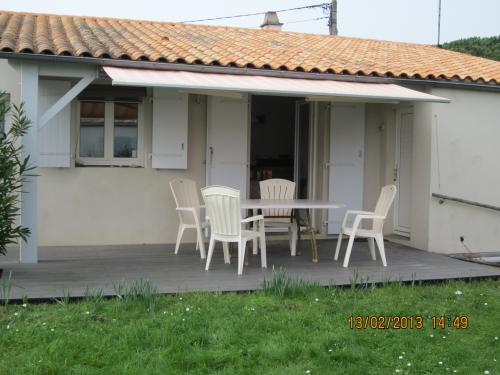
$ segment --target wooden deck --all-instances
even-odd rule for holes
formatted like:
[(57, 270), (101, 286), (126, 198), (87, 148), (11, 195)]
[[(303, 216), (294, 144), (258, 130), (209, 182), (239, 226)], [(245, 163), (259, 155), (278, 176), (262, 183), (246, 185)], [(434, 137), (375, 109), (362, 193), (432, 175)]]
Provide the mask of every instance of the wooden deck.
[(83, 296), (87, 288), (101, 288), (106, 295), (114, 295), (113, 282), (148, 279), (158, 288), (159, 293), (172, 293), (195, 290), (226, 291), (242, 291), (259, 289), (264, 278), (269, 278), (273, 268), (283, 267), (292, 276), (315, 281), (323, 285), (350, 285), (354, 273), (358, 275), (358, 282), (372, 282), (452, 279), (500, 276), (500, 268), (471, 263), (387, 242), (386, 247), (388, 267), (383, 268), (380, 259), (371, 260), (366, 242), (356, 242), (348, 269), (342, 268), (341, 261), (333, 262), (333, 251), (336, 242), (331, 240), (318, 241), (319, 263), (314, 265), (311, 261), (309, 246), (304, 246), (304, 255), (291, 258), (286, 242), (268, 242), (268, 270), (260, 269), (260, 256), (250, 256), (250, 264), (244, 268), (244, 276), (237, 277), (235, 257), (230, 265), (224, 265), (221, 246), (216, 248), (210, 271), (204, 271), (204, 264), (192, 245), (182, 245), (178, 255), (174, 255), (172, 245), (65, 247), (43, 247), (39, 250), (40, 260), (38, 264), (19, 264), (17, 251), (12, 251), (0, 260), (0, 268), (4, 268), (4, 278), (11, 270), (13, 282), (11, 298), (16, 300), (25, 296), (31, 299), (48, 299), (65, 295), (69, 292), (72, 297)]

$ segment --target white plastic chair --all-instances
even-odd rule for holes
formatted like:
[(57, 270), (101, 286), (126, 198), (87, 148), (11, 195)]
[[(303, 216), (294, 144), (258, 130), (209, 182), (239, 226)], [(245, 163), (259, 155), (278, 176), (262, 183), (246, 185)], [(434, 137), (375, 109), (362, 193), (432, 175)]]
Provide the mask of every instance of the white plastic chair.
[[(387, 266), (383, 236), (383, 225), (396, 194), (397, 189), (395, 185), (388, 185), (383, 187), (375, 208), (374, 212), (348, 210), (344, 217), (341, 231), (339, 235), (334, 258), (336, 262), (338, 259), (343, 234), (350, 236), (343, 264), (343, 267), (347, 267), (349, 262), (355, 236), (368, 238), (368, 243), (371, 254), (373, 260), (376, 260), (375, 247), (375, 241), (376, 241), (384, 267)], [(371, 229), (366, 229), (360, 228), (361, 220), (372, 220), (372, 225)], [(347, 219), (349, 215), (355, 215), (352, 227), (346, 225)]]
[[(278, 209), (263, 209), (264, 221), (265, 227), (276, 228), (288, 228), (289, 238), (289, 243), (292, 257), (296, 255), (296, 247), (298, 231), (298, 226), (295, 218), (293, 218), (291, 209), (280, 208)], [(295, 182), (284, 179), (269, 179), (260, 181), (260, 199), (281, 200), (290, 200), (294, 199), (295, 189)]]
[[(246, 219), (241, 219), (240, 198), (240, 191), (231, 188), (220, 186), (211, 186), (201, 189), (202, 195), (204, 199), (211, 226), (211, 234), (206, 265), (208, 271), (215, 246), (215, 241), (223, 242), (224, 256), (225, 263), (230, 263), (228, 248), (227, 244), (231, 242), (238, 242), (238, 275), (242, 275), (245, 255), (246, 244), (248, 240), (260, 239), (261, 253), (261, 264), (263, 268), (267, 268), (265, 235), (264, 226), (264, 217), (261, 215), (253, 216)], [(257, 222), (257, 230), (248, 230), (242, 229), (242, 224)]]
[(208, 228), (208, 222), (201, 222), (200, 215), (203, 207), (200, 203), (197, 186), (195, 181), (187, 179), (175, 179), (170, 182), (170, 186), (176, 203), (176, 209), (178, 213), (180, 222), (179, 225), (175, 249), (175, 254), (179, 253), (178, 252), (183, 234), (186, 229), (195, 229), (197, 237), (196, 248), (200, 250), (200, 255), (202, 259), (206, 259), (205, 247), (202, 234), (202, 228)]

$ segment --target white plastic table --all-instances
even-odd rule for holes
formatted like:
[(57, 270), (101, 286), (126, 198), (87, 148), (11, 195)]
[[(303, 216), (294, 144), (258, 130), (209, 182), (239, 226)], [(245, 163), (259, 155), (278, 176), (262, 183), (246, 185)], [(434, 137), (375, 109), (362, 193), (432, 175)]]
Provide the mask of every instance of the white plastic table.
[[(256, 199), (242, 199), (240, 208), (245, 209), (249, 209), (253, 210), (253, 214), (257, 215), (259, 209), (277, 209), (281, 208), (294, 210), (297, 220), (299, 220), (298, 214), (299, 210), (305, 210), (306, 212), (307, 221), (306, 225), (311, 237), (312, 251), (312, 261), (317, 264), (318, 260), (318, 256), (315, 237), (313, 228), (311, 226), (310, 214), (309, 211), (313, 209), (333, 209), (345, 207), (346, 206), (332, 201), (324, 200), (298, 199), (288, 200), (278, 200)], [(257, 254), (257, 244), (254, 240), (253, 246), (254, 254)], [(299, 230), (299, 245), (300, 243), (300, 228)]]

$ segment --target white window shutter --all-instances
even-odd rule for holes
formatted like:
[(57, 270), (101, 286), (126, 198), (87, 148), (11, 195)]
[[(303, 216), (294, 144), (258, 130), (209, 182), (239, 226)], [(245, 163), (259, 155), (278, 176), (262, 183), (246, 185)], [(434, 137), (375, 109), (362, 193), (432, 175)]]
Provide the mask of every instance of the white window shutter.
[(153, 92), (153, 105), (152, 158), (152, 167), (160, 169), (187, 169), (187, 148), (188, 126), (188, 93), (180, 93), (171, 89), (155, 88)]
[[(39, 155), (38, 166), (43, 167), (70, 167), (70, 104), (63, 109), (38, 131), (39, 141)], [(40, 80), (39, 89), (39, 118), (54, 104), (70, 89), (70, 83), (63, 81)]]

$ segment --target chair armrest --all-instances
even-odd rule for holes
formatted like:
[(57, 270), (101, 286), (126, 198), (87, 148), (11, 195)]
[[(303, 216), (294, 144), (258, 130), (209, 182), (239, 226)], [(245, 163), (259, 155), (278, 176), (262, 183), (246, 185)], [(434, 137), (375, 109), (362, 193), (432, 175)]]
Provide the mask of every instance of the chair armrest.
[(347, 219), (349, 215), (353, 215), (366, 214), (364, 215), (374, 214), (373, 212), (356, 210), (347, 210), (345, 213), (342, 223), (342, 227), (345, 227), (347, 220)]
[(357, 215), (356, 218), (357, 220), (359, 217), (359, 220), (368, 219), (386, 219), (386, 216), (371, 214), (359, 214), (361, 215)]
[(373, 212), (367, 211), (351, 210), (347, 210), (345, 214), (346, 215), (357, 214), (361, 214), (372, 215), (375, 213)]
[[(176, 210), (179, 211), (189, 212), (193, 215), (196, 225), (199, 226), (204, 223), (199, 222), (201, 221), (198, 216), (197, 210), (193, 207), (176, 207)], [(207, 217), (206, 216), (208, 222), (208, 215)]]
[(357, 230), (362, 220), (369, 219), (373, 220), (376, 219), (380, 219), (385, 220), (386, 218), (386, 216), (371, 214), (361, 214), (356, 216), (352, 227), (354, 229), (352, 230)]
[(178, 211), (182, 211), (193, 212), (193, 213), (195, 212), (195, 208), (193, 207), (176, 207), (177, 212)]
[(263, 215), (256, 215), (242, 220), (241, 223), (247, 223), (256, 221), (265, 219)]

